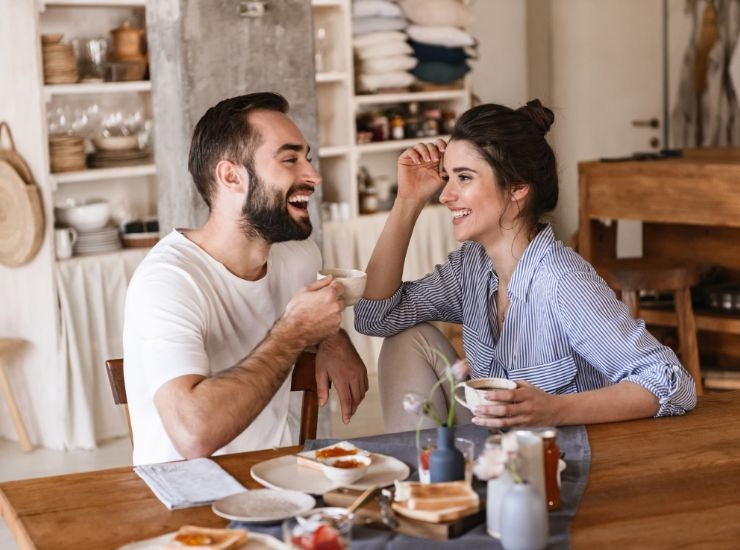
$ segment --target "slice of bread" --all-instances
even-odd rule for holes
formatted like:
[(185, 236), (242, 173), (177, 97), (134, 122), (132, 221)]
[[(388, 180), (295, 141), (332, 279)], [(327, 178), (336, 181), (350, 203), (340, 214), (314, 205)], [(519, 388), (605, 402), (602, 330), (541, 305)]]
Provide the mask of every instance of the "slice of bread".
[(162, 550), (236, 550), (246, 543), (248, 536), (248, 532), (243, 529), (219, 529), (200, 527), (187, 525), (181, 527), (174, 535), (171, 541)]
[(466, 481), (449, 482), (425, 484), (415, 482), (396, 482), (395, 501), (403, 502), (411, 510), (442, 510), (450, 508), (465, 508), (477, 506), (479, 502), (479, 498)]
[(320, 460), (323, 455), (329, 455), (326, 457), (347, 456), (358, 454), (366, 456), (371, 456), (369, 452), (359, 448), (347, 441), (342, 441), (335, 444), (312, 451), (305, 451), (297, 454), (297, 465), (306, 467), (321, 471), (321, 464)]

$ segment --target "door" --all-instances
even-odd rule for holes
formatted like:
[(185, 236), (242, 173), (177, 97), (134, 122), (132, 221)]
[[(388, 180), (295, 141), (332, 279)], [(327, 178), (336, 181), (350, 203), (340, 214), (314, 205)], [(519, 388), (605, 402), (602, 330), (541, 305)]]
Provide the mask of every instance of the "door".
[[(656, 151), (665, 147), (663, 143), (663, 0), (554, 0), (552, 7), (552, 103), (556, 118), (552, 138), (560, 166), (561, 196), (556, 216), (556, 224), (561, 238), (568, 239), (577, 230), (578, 206), (577, 162), (605, 157), (623, 157), (639, 151)], [(687, 16), (683, 14), (684, 0), (668, 0), (671, 46), (670, 58), (676, 72), (683, 53), (687, 34)], [(641, 227), (639, 222), (620, 222), (617, 251), (620, 256), (641, 255)]]

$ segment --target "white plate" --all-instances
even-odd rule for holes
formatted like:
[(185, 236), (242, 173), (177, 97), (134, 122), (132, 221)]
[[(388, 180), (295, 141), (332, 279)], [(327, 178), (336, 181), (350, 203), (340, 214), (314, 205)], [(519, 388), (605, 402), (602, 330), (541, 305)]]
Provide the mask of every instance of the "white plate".
[[(259, 463), (252, 467), (251, 474), (254, 479), (266, 486), (279, 489), (287, 489), (317, 495), (322, 495), (343, 485), (330, 480), (320, 471), (309, 467), (297, 465), (296, 455), (287, 455)], [(366, 475), (352, 485), (346, 486), (352, 489), (363, 490), (373, 485), (382, 486), (391, 485), (394, 481), (406, 479), (409, 475), (410, 471), (408, 466), (396, 458), (376, 453), (371, 453), (372, 462)]]
[(289, 490), (257, 489), (231, 495), (218, 500), (212, 504), (212, 511), (220, 516), (231, 520), (249, 523), (274, 523), (303, 513), (312, 509), (316, 503), (313, 497), (303, 492)]
[[(271, 549), (278, 550), (289, 550), (289, 546), (272, 536), (265, 534), (249, 531), (247, 542), (239, 548), (242, 550), (267, 550)], [(119, 550), (161, 550), (162, 547), (173, 539), (175, 532), (171, 532), (161, 536), (129, 544), (119, 548)]]

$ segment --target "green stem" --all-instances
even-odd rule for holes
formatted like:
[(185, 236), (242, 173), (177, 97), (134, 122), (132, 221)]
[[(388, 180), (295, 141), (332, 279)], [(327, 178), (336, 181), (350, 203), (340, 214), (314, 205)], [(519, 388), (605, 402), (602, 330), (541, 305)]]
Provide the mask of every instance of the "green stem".
[[(437, 354), (444, 363), (446, 367), (445, 371), (446, 377), (450, 390), (450, 404), (448, 409), (447, 422), (446, 426), (452, 426), (455, 416), (455, 408), (456, 402), (455, 395), (456, 382), (448, 358), (439, 350), (435, 348), (432, 351)], [(439, 380), (432, 389), (432, 392), (436, 387), (436, 386), (441, 384), (443, 380)]]

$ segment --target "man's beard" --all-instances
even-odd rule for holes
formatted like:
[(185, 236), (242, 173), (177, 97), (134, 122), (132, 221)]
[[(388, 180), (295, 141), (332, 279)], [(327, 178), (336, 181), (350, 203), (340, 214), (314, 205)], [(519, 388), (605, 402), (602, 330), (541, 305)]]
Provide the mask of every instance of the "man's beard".
[(300, 185), (292, 186), (290, 190), (284, 195), (277, 189), (270, 195), (265, 184), (254, 171), (247, 168), (250, 176), (250, 185), (245, 202), (242, 209), (242, 229), (249, 238), (258, 237), (271, 244), (281, 242), (293, 240), (306, 240), (312, 232), (312, 225), (309, 217), (299, 221), (293, 220), (288, 211), (287, 197), (296, 191), (304, 189), (310, 190), (310, 186)]

